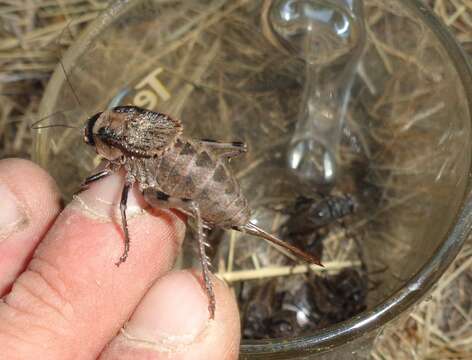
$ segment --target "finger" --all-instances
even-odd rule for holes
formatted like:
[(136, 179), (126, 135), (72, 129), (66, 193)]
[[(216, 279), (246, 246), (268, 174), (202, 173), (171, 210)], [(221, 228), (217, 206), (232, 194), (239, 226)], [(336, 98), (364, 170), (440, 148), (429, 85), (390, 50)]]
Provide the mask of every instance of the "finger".
[(0, 296), (4, 295), (10, 288), (12, 283), (25, 268), (37, 244), (52, 224), (60, 210), (60, 197), (59, 192), (52, 178), (40, 167), (29, 161), (18, 159), (6, 159), (0, 161), (0, 288)]
[(216, 304), (215, 320), (209, 320), (208, 299), (201, 283), (201, 277), (190, 271), (181, 271), (168, 274), (159, 280), (147, 293), (123, 330), (109, 345), (101, 356), (100, 360), (123, 359), (168, 359), (176, 360), (189, 359), (196, 360), (203, 359), (219, 359), (223, 360), (236, 359), (239, 351), (240, 331), (240, 324), (237, 305), (232, 292), (223, 282), (212, 277), (215, 286)]
[(131, 241), (131, 249), (127, 261), (118, 268), (114, 265), (123, 251), (123, 235), (118, 208), (123, 184), (123, 177), (114, 174), (91, 185), (90, 189), (82, 193), (64, 210), (39, 246), (26, 270), (13, 285), (12, 290), (0, 305), (0, 341), (2, 348), (13, 349), (15, 355), (21, 354), (20, 358), (75, 359), (88, 359), (96, 357), (129, 317), (141, 298), (157, 277), (161, 276), (172, 267), (185, 231), (184, 222), (171, 211), (162, 211), (152, 214), (142, 211), (142, 204), (137, 190), (130, 191), (128, 206), (129, 229)]

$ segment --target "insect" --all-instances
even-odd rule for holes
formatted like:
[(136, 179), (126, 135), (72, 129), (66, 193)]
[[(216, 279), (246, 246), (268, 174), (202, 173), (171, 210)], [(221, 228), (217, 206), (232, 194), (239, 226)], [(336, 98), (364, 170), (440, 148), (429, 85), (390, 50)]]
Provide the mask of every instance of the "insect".
[[(366, 306), (367, 286), (369, 280), (362, 251), (358, 250), (358, 257), (361, 263), (361, 268), (346, 268), (337, 274), (325, 274), (321, 276), (311, 272), (303, 277), (294, 277), (289, 280), (274, 279), (261, 283), (256, 286), (249, 284), (251, 291), (241, 292), (243, 337), (247, 339), (281, 338), (301, 335), (347, 319), (363, 311)], [(326, 240), (332, 230), (344, 229), (346, 238), (351, 239), (356, 243), (356, 248), (360, 249), (356, 235), (349, 232), (344, 221), (358, 210), (360, 206), (355, 195), (337, 192), (335, 194), (325, 195), (321, 194), (311, 197), (298, 196), (293, 203), (281, 210), (288, 218), (280, 229), (281, 236), (292, 244), (305, 250), (318, 258), (322, 257)]]
[(357, 201), (351, 194), (321, 195), (315, 198), (302, 196), (298, 196), (293, 204), (283, 212), (290, 216), (281, 228), (281, 234), (282, 238), (287, 239), (292, 245), (302, 248), (307, 252), (318, 258), (322, 258), (323, 250), (323, 240), (330, 231), (330, 225), (339, 223), (345, 228), (344, 218), (355, 213), (359, 206)]
[(323, 275), (309, 274), (302, 278), (294, 278), (289, 281), (277, 279), (267, 281), (251, 292), (246, 300), (247, 304), (243, 309), (243, 337), (248, 339), (282, 338), (301, 335), (348, 319), (364, 311), (367, 307), (368, 281), (367, 273), (363, 269), (346, 268), (337, 274), (327, 274)]
[(241, 301), (248, 301), (242, 309), (242, 316), (243, 324), (242, 329), (244, 338), (249, 339), (262, 339), (268, 336), (267, 322), (271, 315), (273, 307), (277, 306), (277, 298), (275, 300), (276, 282), (273, 280), (262, 283), (249, 293), (249, 299), (245, 299), (241, 298)]
[(295, 231), (298, 233), (303, 232), (303, 229), (310, 231), (330, 224), (345, 217), (354, 213), (358, 207), (357, 201), (349, 194), (334, 196), (336, 195), (322, 197), (320, 200), (316, 201), (314, 199), (302, 196), (299, 196), (296, 201), (293, 210), (293, 214), (285, 225), (289, 229), (288, 232)]
[(130, 242), (126, 213), (128, 193), (133, 185), (137, 185), (145, 200), (152, 207), (176, 208), (194, 219), (196, 226), (198, 249), (205, 289), (209, 299), (209, 308), (210, 318), (214, 318), (215, 310), (215, 298), (209, 270), (210, 262), (206, 253), (205, 230), (217, 227), (236, 230), (260, 237), (283, 248), (304, 261), (321, 265), (316, 258), (264, 231), (249, 221), (251, 214), (246, 200), (237, 181), (227, 166), (227, 159), (241, 155), (247, 151), (245, 144), (238, 142), (223, 143), (211, 140), (201, 140), (191, 139), (184, 136), (182, 122), (167, 115), (133, 106), (119, 106), (95, 114), (86, 121), (83, 134), (85, 143), (94, 147), (98, 155), (102, 157), (106, 163), (103, 169), (87, 178), (82, 185), (83, 189), (89, 184), (121, 169), (125, 170), (125, 183), (121, 194), (120, 207), (122, 226), (124, 234), (124, 250), (116, 265), (122, 264), (128, 257)]

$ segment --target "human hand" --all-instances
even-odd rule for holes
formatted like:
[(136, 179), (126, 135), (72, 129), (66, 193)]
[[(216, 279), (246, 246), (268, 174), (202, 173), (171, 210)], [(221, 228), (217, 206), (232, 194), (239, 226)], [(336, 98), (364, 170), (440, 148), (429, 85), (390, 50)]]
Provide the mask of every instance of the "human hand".
[(113, 175), (93, 184), (61, 212), (58, 190), (49, 175), (32, 163), (24, 160), (8, 159), (0, 161), (0, 294), (0, 359), (11, 359), (233, 359), (237, 358), (240, 338), (239, 317), (233, 293), (219, 280), (214, 278), (216, 301), (215, 320), (209, 320), (208, 299), (202, 286), (200, 272), (188, 270), (169, 272), (179, 251), (185, 232), (185, 225), (182, 216), (173, 211), (163, 210), (143, 211), (141, 198), (138, 191), (129, 192), (128, 211), (131, 247), (127, 261), (118, 268), (114, 264), (123, 251), (123, 237), (116, 205), (119, 201), (123, 180), (119, 175)]

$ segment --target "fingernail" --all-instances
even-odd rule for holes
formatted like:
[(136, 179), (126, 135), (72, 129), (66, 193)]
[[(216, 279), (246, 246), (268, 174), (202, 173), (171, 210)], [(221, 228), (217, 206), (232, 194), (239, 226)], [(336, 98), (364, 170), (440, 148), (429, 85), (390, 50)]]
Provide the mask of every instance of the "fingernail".
[[(71, 204), (72, 207), (77, 208), (86, 215), (92, 218), (104, 221), (109, 221), (116, 218), (120, 219), (119, 206), (121, 199), (124, 182), (124, 177), (120, 174), (112, 174), (90, 185), (88, 189), (74, 196), (74, 200)], [(136, 188), (134, 186), (129, 192), (128, 196), (126, 214), (129, 219), (136, 215), (142, 213), (142, 209), (146, 207), (144, 201)]]
[(168, 274), (157, 282), (149, 291), (143, 299), (127, 325), (125, 331), (129, 338), (142, 342), (151, 343), (162, 351), (171, 351), (192, 344), (204, 331), (209, 324), (208, 299), (201, 285), (193, 274), (186, 271), (181, 271)]
[(6, 238), (14, 232), (19, 230), (25, 227), (28, 221), (28, 219), (25, 211), (16, 197), (10, 190), (6, 185), (0, 184), (0, 241)]

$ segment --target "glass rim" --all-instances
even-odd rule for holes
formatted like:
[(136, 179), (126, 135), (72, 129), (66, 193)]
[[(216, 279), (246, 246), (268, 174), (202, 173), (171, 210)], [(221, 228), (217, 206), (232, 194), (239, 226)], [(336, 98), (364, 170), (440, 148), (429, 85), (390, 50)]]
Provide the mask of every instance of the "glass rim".
[[(441, 276), (457, 255), (472, 228), (472, 164), (469, 164), (468, 178), (463, 200), (445, 236), (445, 240), (420, 270), (406, 282), (403, 287), (372, 309), (364, 312), (350, 319), (328, 327), (313, 334), (296, 338), (243, 341), (240, 346), (241, 356), (249, 356), (253, 359), (265, 359), (269, 354), (273, 358), (285, 358), (290, 355), (306, 355), (324, 352), (357, 339), (381, 327), (408, 309), (424, 296)], [(459, 75), (468, 105), (469, 115), (472, 114), (472, 67), (468, 60), (467, 56), (444, 24), (436, 16), (427, 5), (423, 4), (420, 0), (399, 0), (405, 6), (416, 12), (433, 33), (447, 52), (448, 56)], [(116, 16), (125, 12), (137, 4), (127, 0), (118, 0), (103, 12), (94, 20), (65, 53), (62, 59), (63, 65), (67, 68), (86, 50), (91, 41), (113, 21)], [(40, 104), (39, 113), (44, 114), (48, 112), (48, 104), (60, 94), (54, 90), (58, 84), (64, 81), (62, 77), (63, 71), (58, 65), (50, 80)], [(38, 161), (39, 144), (35, 136), (33, 158)]]

